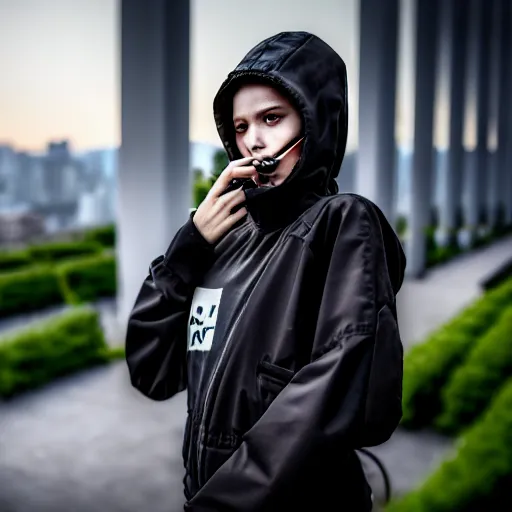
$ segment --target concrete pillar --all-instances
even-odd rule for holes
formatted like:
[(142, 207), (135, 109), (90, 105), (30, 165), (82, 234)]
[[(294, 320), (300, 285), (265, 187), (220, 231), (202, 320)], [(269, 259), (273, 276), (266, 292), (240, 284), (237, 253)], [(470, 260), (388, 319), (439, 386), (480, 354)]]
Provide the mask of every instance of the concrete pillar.
[(456, 242), (455, 232), (458, 227), (459, 216), (462, 206), (462, 182), (464, 157), (463, 136), (465, 100), (464, 84), (466, 64), (467, 13), (466, 0), (442, 1), (440, 7), (438, 58), (438, 76), (444, 76), (447, 86), (447, 100), (449, 131), (448, 149), (446, 157), (443, 161), (446, 167), (440, 171), (442, 195), (439, 210), (439, 228), (436, 238), (440, 245), (446, 246)]
[(500, 99), (498, 144), (500, 157), (499, 164), (501, 169), (500, 176), (501, 201), (504, 211), (504, 221), (506, 225), (512, 226), (512, 101), (510, 101), (510, 93), (512, 86), (512, 6), (509, 0), (503, 0), (502, 35), (501, 71), (502, 73), (500, 95)]
[(426, 259), (426, 240), (425, 231), (430, 222), (432, 202), (432, 189), (434, 161), (433, 140), (434, 109), (436, 80), (436, 64), (438, 21), (438, 0), (416, 0), (416, 6), (414, 19), (415, 25), (415, 111), (411, 184), (411, 209), (409, 217), (409, 229), (406, 247), (408, 260), (407, 271), (410, 277), (421, 277), (425, 269)]
[(395, 135), (395, 106), (397, 63), (397, 41), (399, 6), (399, 0), (360, 0), (360, 65), (359, 88), (359, 142), (355, 188), (357, 192), (375, 202), (390, 221), (394, 222), (394, 203)]
[(177, 230), (186, 221), (191, 203), (191, 188), (189, 166), (189, 33), (190, 8), (188, 0), (154, 0), (147, 2), (136, 0), (121, 0), (121, 124), (122, 142), (120, 152), (118, 183), (118, 314), (120, 324), (124, 325), (143, 280), (147, 274), (150, 262), (165, 251)]
[(487, 179), (484, 183), (484, 194), (486, 189), (487, 195), (483, 198), (486, 202), (487, 222), (487, 227), (491, 230), (495, 228), (498, 221), (498, 216), (500, 204), (500, 172), (498, 147), (499, 103), (502, 98), (500, 96), (502, 79), (503, 81), (502, 71), (507, 72), (509, 70), (501, 68), (501, 53), (503, 4), (503, 0), (491, 0), (491, 26), (490, 37), (491, 35), (489, 60), (490, 62), (488, 107), (489, 109), (489, 120), (490, 124), (487, 145), (489, 151), (488, 155), (487, 170), (484, 175)]
[(476, 107), (476, 145), (473, 152), (467, 155), (467, 161), (465, 167), (466, 174), (467, 198), (465, 206), (465, 224), (469, 243), (474, 239), (481, 224), (482, 216), (485, 207), (486, 189), (486, 175), (488, 156), (487, 144), (488, 132), (489, 70), (491, 7), (487, 0), (469, 0), (469, 13), (470, 19), (468, 43), (468, 53), (467, 94), (474, 98)]

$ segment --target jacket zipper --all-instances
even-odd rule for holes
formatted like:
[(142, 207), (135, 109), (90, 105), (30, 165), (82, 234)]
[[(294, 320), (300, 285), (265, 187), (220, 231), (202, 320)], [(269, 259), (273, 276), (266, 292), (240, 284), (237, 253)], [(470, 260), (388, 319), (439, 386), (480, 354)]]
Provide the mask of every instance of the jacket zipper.
[[(202, 487), (203, 483), (202, 473), (205, 471), (201, 464), (206, 447), (206, 443), (207, 437), (205, 428), (208, 402), (215, 379), (227, 349), (231, 341), (233, 332), (237, 326), (248, 304), (248, 300), (246, 300), (251, 294), (258, 284), (264, 273), (264, 271), (262, 271), (256, 282), (243, 298), (243, 306), (240, 312), (232, 326), (229, 332), (227, 339), (208, 385), (201, 417), (197, 452), (197, 475), (199, 488)], [(277, 251), (283, 234), (281, 234), (269, 253), (265, 268), (267, 267), (273, 256)], [(201, 439), (203, 430), (204, 432), (204, 442), (201, 444)]]
[[(236, 319), (231, 328), (226, 342), (224, 346), (207, 388), (204, 405), (201, 417), (199, 432), (198, 447), (197, 452), (198, 486), (202, 487), (203, 483), (202, 474), (204, 470), (202, 466), (202, 456), (204, 453), (206, 445), (206, 432), (205, 428), (208, 403), (215, 379), (227, 349), (232, 339), (232, 335), (240, 320), (246, 308), (247, 302), (246, 300), (242, 309)], [(204, 442), (201, 442), (203, 430), (204, 432)]]

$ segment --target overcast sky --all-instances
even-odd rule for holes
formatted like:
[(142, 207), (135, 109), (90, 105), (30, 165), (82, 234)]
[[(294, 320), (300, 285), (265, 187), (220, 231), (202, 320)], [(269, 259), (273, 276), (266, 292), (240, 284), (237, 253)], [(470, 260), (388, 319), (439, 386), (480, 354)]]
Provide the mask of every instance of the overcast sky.
[[(70, 137), (76, 149), (118, 144), (120, 139), (119, 40), (117, 30), (118, 0), (0, 0), (0, 141), (12, 142), (19, 149), (38, 150), (44, 147), (48, 139)], [(357, 139), (358, 35), (358, 0), (191, 0), (191, 112), (190, 135), (192, 140), (219, 143), (212, 116), (212, 103), (215, 93), (227, 74), (254, 44), (271, 35), (284, 30), (307, 30), (320, 36), (340, 54), (347, 64), (350, 92), (350, 111), (349, 148), (353, 147)], [(400, 115), (397, 133), (410, 133), (407, 116)], [(410, 64), (404, 63), (404, 84), (410, 84)], [(404, 87), (399, 95), (407, 104), (409, 87)]]
[[(0, 0), (0, 140), (10, 141), (20, 148), (41, 149), (49, 138), (70, 136), (76, 148), (117, 144), (119, 140), (119, 44), (116, 24), (118, 0)], [(262, 39), (283, 30), (307, 30), (318, 34), (336, 49), (346, 61), (351, 79), (351, 87), (355, 88), (356, 53), (354, 31), (356, 13), (354, 0), (192, 0), (191, 45), (191, 139), (219, 143), (212, 116), (212, 103), (215, 92), (227, 74), (251, 47)]]

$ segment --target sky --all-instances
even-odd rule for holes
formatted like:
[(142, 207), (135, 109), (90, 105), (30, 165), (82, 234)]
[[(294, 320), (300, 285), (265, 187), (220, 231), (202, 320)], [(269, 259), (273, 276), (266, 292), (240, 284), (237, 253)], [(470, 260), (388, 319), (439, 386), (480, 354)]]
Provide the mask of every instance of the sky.
[[(49, 139), (70, 138), (76, 149), (118, 144), (120, 139), (120, 80), (119, 57), (120, 49), (117, 24), (118, 0), (0, 0), (0, 67), (2, 78), (0, 82), (0, 141), (9, 142), (21, 149), (41, 150)], [(357, 88), (357, 67), (354, 31), (356, 13), (354, 0), (218, 0), (191, 0), (191, 96), (190, 139), (218, 144), (219, 140), (212, 117), (212, 103), (215, 93), (227, 74), (252, 46), (264, 38), (283, 30), (306, 30), (316, 33), (334, 47), (346, 61), (353, 91)]]
[[(118, 16), (119, 0), (0, 0), (0, 143), (10, 143), (20, 150), (41, 151), (50, 139), (69, 138), (76, 150), (116, 145), (120, 142), (120, 84)], [(212, 116), (212, 104), (215, 93), (227, 74), (255, 44), (267, 37), (283, 30), (304, 30), (317, 34), (335, 49), (346, 62), (349, 81), (350, 120), (348, 150), (357, 145), (358, 37), (358, 0), (191, 0), (190, 140), (220, 144)], [(402, 104), (397, 121), (397, 136), (402, 142), (410, 136), (413, 117), (407, 113), (412, 100), (409, 92), (412, 86), (410, 45), (406, 44), (397, 95)], [(401, 0), (405, 7), (411, 1)]]

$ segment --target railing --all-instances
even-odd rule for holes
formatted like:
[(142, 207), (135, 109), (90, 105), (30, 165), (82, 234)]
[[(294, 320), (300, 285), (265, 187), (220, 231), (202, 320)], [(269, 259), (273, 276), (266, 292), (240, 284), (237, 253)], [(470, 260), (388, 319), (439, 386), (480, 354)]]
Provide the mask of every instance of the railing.
[(379, 470), (382, 475), (384, 481), (385, 497), (385, 503), (389, 502), (391, 498), (391, 484), (390, 480), (389, 475), (383, 464), (377, 456), (368, 450), (363, 448), (361, 448), (356, 451), (365, 455), (375, 463)]

